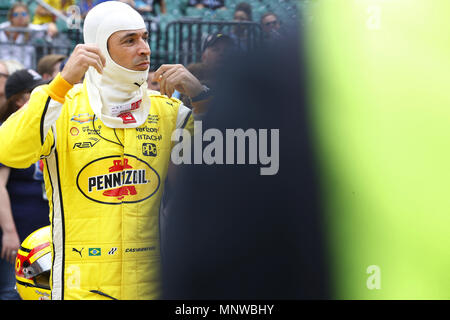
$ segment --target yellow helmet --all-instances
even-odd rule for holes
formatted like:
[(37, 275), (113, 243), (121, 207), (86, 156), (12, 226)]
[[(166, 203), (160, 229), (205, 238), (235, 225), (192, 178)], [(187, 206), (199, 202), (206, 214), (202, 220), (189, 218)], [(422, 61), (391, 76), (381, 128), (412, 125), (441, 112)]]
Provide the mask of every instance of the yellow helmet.
[(16, 283), (16, 287), (20, 297), (24, 300), (49, 300), (51, 297), (50, 283), (51, 255), (50, 245), (51, 237), (50, 226), (46, 226), (35, 231), (28, 236), (22, 243), (17, 254), (15, 265)]

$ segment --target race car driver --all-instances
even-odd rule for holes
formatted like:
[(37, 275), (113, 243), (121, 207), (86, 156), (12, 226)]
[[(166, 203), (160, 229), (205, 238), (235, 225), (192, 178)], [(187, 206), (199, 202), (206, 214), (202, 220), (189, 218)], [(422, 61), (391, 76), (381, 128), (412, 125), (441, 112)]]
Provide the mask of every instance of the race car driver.
[[(142, 17), (128, 5), (117, 1), (108, 1), (95, 6), (86, 17), (83, 30), (85, 43), (76, 47), (61, 72), (49, 84), (35, 88), (27, 105), (11, 116), (0, 128), (0, 162), (12, 167), (24, 168), (43, 157), (45, 165), (44, 173), (50, 208), (52, 263), (50, 284), (52, 299), (157, 299), (160, 293), (160, 262), (158, 209), (169, 164), (172, 131), (178, 128), (192, 129), (193, 123), (190, 110), (179, 101), (163, 95), (147, 92), (147, 79), (150, 51), (147, 41), (148, 34)], [(199, 81), (180, 65), (163, 65), (158, 78), (165, 92), (179, 91), (196, 98), (204, 90)]]

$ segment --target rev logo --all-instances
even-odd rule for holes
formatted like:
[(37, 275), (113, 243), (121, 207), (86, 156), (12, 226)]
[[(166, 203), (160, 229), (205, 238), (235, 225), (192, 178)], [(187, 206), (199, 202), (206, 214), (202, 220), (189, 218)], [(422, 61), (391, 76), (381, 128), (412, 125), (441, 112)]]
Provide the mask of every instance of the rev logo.
[(78, 148), (82, 149), (87, 148), (88, 148), (92, 147), (100, 141), (100, 139), (92, 137), (88, 139), (92, 141), (79, 142), (75, 143), (73, 147), (73, 149)]
[(160, 185), (160, 178), (157, 172), (146, 162), (132, 155), (125, 154), (124, 156), (110, 156), (94, 160), (83, 167), (78, 173), (76, 182), (79, 190), (86, 198), (99, 203), (108, 204), (133, 203), (142, 201), (150, 197), (156, 193)]
[(150, 156), (154, 157), (157, 156), (157, 149), (155, 144), (151, 143), (143, 143), (142, 146), (142, 152), (144, 156)]

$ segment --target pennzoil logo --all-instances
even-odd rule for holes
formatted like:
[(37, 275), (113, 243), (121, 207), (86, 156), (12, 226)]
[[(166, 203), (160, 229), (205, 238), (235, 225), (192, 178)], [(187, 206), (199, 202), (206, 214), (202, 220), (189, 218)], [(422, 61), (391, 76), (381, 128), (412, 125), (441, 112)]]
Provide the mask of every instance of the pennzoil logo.
[(80, 123), (86, 123), (94, 120), (95, 115), (91, 115), (87, 113), (85, 113), (81, 114), (75, 115), (71, 117), (71, 121), (74, 121)]
[(125, 154), (123, 158), (120, 156), (110, 156), (97, 159), (89, 163), (81, 169), (77, 176), (77, 186), (81, 193), (87, 198), (93, 201), (105, 204), (136, 203), (147, 199), (156, 193), (160, 185), (160, 178), (158, 174), (149, 164), (135, 156)]

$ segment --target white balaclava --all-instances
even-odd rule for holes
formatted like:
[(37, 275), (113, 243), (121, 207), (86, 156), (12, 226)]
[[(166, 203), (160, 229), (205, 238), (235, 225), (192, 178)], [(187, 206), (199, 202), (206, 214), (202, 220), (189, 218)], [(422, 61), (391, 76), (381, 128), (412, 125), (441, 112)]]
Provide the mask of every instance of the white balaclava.
[(89, 67), (85, 77), (85, 81), (89, 102), (95, 114), (109, 128), (136, 128), (146, 121), (150, 107), (150, 100), (147, 93), (147, 83), (148, 71), (135, 71), (122, 67), (112, 60), (107, 48), (107, 39), (115, 32), (125, 30), (134, 30), (147, 28), (141, 15), (127, 4), (117, 1), (107, 1), (97, 5), (89, 11), (85, 19), (83, 32), (85, 44), (96, 44), (106, 58), (106, 65), (101, 75), (94, 67)]

